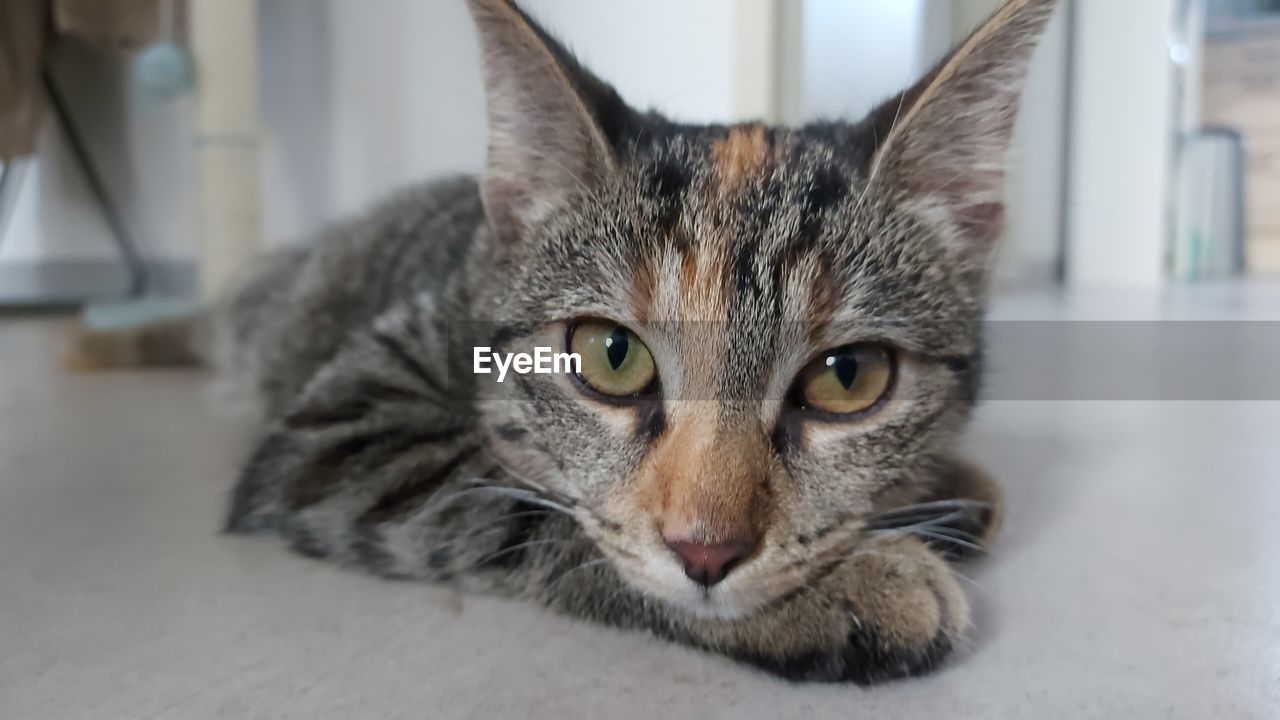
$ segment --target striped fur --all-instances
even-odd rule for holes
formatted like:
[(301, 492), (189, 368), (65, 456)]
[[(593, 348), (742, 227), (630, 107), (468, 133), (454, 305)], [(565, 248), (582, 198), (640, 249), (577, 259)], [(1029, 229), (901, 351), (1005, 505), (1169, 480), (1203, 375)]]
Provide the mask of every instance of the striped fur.
[[(362, 220), (336, 229), (313, 248), (273, 260), (232, 304), (231, 335), (263, 398), (266, 427), (236, 489), (228, 523), (235, 532), (277, 532), (298, 551), (393, 577), (453, 582), (467, 588), (522, 597), (579, 617), (649, 631), (796, 679), (870, 682), (924, 672), (943, 658), (969, 621), (966, 601), (943, 560), (988, 539), (999, 521), (998, 490), (984, 475), (949, 456), (978, 391), (986, 267), (1000, 225), (996, 186), (1031, 48), (1053, 0), (1014, 0), (926, 79), (857, 124), (819, 123), (791, 130), (764, 126), (692, 127), (633, 111), (508, 0), (470, 0), (484, 55), (491, 136), (490, 165), (482, 180), (450, 179), (409, 192)], [(599, 316), (628, 325), (646, 341), (659, 369), (660, 399), (627, 405), (598, 402), (563, 376), (519, 376), (499, 385), (471, 374), (471, 348), (482, 345), (510, 352), (563, 343), (569, 322)], [(863, 340), (893, 345), (901, 361), (891, 397), (871, 415), (843, 423), (819, 422), (790, 408), (788, 394), (800, 368), (824, 350)], [(759, 532), (764, 539), (752, 556), (713, 589), (692, 584), (658, 534), (661, 524), (709, 540)]]

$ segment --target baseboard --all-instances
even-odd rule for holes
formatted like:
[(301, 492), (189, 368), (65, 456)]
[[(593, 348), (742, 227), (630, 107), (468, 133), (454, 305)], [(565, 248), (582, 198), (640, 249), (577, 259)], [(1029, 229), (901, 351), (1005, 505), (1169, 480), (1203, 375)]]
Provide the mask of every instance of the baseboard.
[[(110, 260), (55, 260), (51, 261), (0, 261), (0, 305), (78, 305), (88, 302), (126, 299), (129, 286), (129, 277), (124, 265)], [(192, 262), (153, 262), (147, 264), (147, 294), (152, 296), (186, 298), (196, 296), (198, 288), (197, 269)]]

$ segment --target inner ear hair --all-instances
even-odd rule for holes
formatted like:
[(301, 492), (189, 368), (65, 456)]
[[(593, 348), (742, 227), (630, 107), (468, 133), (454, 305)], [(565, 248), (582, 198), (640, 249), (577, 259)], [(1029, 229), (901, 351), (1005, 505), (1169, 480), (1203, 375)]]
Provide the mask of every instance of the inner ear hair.
[[(603, 112), (620, 112), (621, 101), (610, 87), (589, 74), (557, 43), (511, 0), (468, 0), (480, 39), (490, 137), (487, 169), (483, 180), (485, 207), (497, 232), (506, 239), (517, 238), (573, 193), (584, 191), (615, 167), (612, 148), (598, 121)], [(602, 109), (590, 105), (598, 102), (609, 106)]]
[(915, 86), (875, 110), (869, 119), (871, 132), (883, 132), (869, 163), (871, 183), (886, 175), (884, 187), (897, 187), (916, 196), (931, 196), (948, 209), (958, 229), (968, 240), (993, 241), (1002, 222), (1001, 206), (1005, 161), (1023, 86), (1037, 42), (1054, 9), (1057, 0), (1009, 0)]
[[(956, 49), (927, 75), (920, 85), (897, 100), (898, 114), (887, 136), (878, 149), (877, 155), (884, 154), (893, 144), (903, 128), (910, 128), (920, 109), (925, 107), (965, 68), (974, 61), (975, 56), (990, 43), (1010, 42), (1016, 46), (1033, 45), (1053, 10), (1056, 0), (1009, 0), (980, 26)], [(1011, 47), (1013, 57), (995, 60), (996, 66), (1011, 62), (1021, 64), (1029, 63), (1030, 49), (1025, 49), (1025, 55), (1016, 47)], [(1021, 94), (1018, 87), (1025, 76), (1025, 68), (1019, 68), (1010, 80), (1015, 86), (1009, 89), (1016, 94)]]

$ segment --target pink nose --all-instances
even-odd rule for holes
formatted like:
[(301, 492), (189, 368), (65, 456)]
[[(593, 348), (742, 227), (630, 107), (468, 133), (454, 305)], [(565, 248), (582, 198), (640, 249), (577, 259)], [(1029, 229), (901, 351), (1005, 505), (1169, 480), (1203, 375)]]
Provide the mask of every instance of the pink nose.
[(709, 588), (723, 580), (732, 569), (738, 565), (755, 550), (757, 544), (756, 540), (715, 543), (702, 543), (664, 538), (665, 544), (681, 559), (685, 573), (693, 581)]

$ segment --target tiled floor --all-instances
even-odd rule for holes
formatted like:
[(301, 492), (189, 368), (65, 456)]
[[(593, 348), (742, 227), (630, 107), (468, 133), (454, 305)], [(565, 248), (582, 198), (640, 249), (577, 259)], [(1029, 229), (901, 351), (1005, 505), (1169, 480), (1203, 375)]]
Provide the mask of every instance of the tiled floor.
[[(456, 595), (446, 588), (382, 582), (294, 556), (272, 540), (220, 537), (217, 528), (246, 429), (221, 409), (204, 376), (168, 373), (65, 377), (54, 368), (55, 322), (0, 321), (0, 718), (315, 717), (575, 717), (1106, 718), (1280, 718), (1280, 402), (994, 402), (983, 407), (969, 441), (972, 454), (1006, 481), (1011, 509), (1005, 534), (991, 559), (963, 569), (978, 609), (972, 645), (935, 677), (867, 690), (834, 686), (793, 687), (723, 661), (640, 636), (576, 624), (525, 605)], [(1205, 296), (1192, 313), (1221, 317), (1280, 315), (1280, 304), (1248, 305)], [(1037, 313), (1092, 306), (1087, 302), (1044, 300)]]

